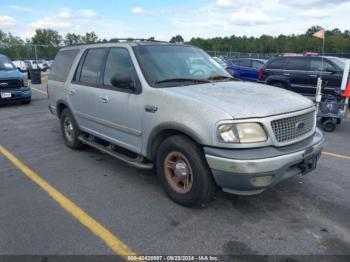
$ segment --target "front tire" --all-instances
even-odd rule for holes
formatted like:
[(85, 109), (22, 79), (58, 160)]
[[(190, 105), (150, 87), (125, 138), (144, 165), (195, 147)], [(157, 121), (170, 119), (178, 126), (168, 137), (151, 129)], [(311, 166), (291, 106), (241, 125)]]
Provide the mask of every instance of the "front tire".
[(25, 100), (21, 101), (22, 106), (23, 105), (26, 105), (31, 103), (31, 99), (27, 100)]
[(330, 118), (330, 119), (325, 120), (322, 124), (323, 130), (326, 132), (334, 132), (336, 128), (336, 121), (334, 121), (334, 120)]
[(216, 186), (213, 177), (205, 159), (204, 155), (200, 147), (190, 139), (184, 136), (177, 135), (168, 138), (161, 144), (158, 150), (156, 158), (156, 168), (158, 177), (163, 188), (169, 197), (178, 204), (185, 206), (199, 206), (208, 203), (214, 195), (216, 190)]
[(78, 126), (71, 113), (68, 109), (64, 109), (61, 114), (61, 116), (60, 120), (63, 137), (66, 145), (71, 148), (74, 149), (80, 149), (84, 148), (85, 145), (78, 139), (79, 135), (83, 132), (80, 131)]

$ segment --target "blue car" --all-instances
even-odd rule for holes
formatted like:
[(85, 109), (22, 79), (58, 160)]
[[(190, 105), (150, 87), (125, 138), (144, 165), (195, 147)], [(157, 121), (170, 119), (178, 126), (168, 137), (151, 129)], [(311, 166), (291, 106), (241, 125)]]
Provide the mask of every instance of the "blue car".
[(245, 58), (242, 58), (238, 59), (234, 59), (228, 60), (227, 64), (227, 68), (226, 68), (229, 73), (236, 78), (244, 80), (257, 82), (259, 78), (259, 71), (267, 61), (268, 60), (258, 59)]
[(5, 102), (12, 102), (18, 101), (24, 104), (29, 104), (31, 101), (31, 95), (32, 95), (28, 80), (26, 75), (21, 73), (7, 56), (0, 54), (0, 103)]

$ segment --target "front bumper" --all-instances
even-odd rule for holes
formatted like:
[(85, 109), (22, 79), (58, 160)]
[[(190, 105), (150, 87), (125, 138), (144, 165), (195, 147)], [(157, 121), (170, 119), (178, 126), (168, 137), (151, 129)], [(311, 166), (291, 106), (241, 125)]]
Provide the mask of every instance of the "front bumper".
[(3, 93), (11, 93), (11, 97), (7, 98), (1, 98), (0, 96), (0, 102), (19, 101), (26, 101), (31, 99), (32, 94), (30, 86), (25, 88), (11, 89), (0, 89), (0, 92)]
[(269, 147), (249, 149), (221, 149), (206, 147), (204, 149), (206, 158), (215, 180), (218, 186), (222, 187), (224, 191), (239, 194), (256, 194), (288, 178), (303, 173), (301, 165), (304, 161), (312, 155), (318, 158), (320, 157), (324, 140), (324, 136), (318, 128), (313, 136), (299, 143), (279, 148), (273, 147)]

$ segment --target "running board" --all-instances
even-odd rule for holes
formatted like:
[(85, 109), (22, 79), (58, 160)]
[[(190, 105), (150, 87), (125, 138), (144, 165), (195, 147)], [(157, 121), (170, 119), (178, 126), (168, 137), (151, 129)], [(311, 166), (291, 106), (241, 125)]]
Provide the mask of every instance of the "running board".
[(151, 163), (146, 163), (142, 161), (144, 161), (144, 157), (139, 155), (135, 158), (132, 158), (123, 154), (113, 150), (109, 147), (104, 146), (90, 139), (84, 135), (80, 135), (78, 138), (82, 143), (92, 147), (115, 158), (124, 162), (134, 167), (141, 169), (149, 169), (147, 170), (153, 169), (153, 164)]

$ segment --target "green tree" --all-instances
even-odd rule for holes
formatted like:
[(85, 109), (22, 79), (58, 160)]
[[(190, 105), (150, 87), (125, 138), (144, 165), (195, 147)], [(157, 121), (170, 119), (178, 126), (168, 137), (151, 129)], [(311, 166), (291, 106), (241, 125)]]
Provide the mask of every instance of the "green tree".
[(73, 33), (67, 33), (64, 40), (64, 44), (67, 45), (73, 45), (77, 44), (82, 43), (82, 39), (81, 35)]
[(172, 37), (170, 41), (172, 43), (183, 43), (184, 41), (183, 37), (181, 35), (177, 35), (173, 37)]
[(82, 42), (88, 44), (90, 44), (98, 42), (98, 38), (99, 39), (95, 32), (91, 31), (93, 32), (88, 32), (83, 36), (82, 37)]
[(60, 46), (60, 45), (62, 42), (62, 37), (58, 32), (51, 29), (37, 29), (35, 32), (34, 38), (33, 36), (32, 39), (32, 44), (41, 45), (46, 45), (56, 47)]

